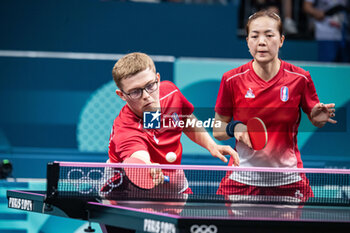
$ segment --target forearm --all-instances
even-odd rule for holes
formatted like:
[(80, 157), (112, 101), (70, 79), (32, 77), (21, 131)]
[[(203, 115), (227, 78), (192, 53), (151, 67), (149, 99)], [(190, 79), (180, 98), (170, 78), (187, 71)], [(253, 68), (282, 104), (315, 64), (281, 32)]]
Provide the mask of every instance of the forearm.
[(220, 141), (225, 140), (227, 140), (231, 138), (231, 137), (227, 135), (226, 130), (227, 125), (229, 124), (223, 121), (221, 121), (220, 127), (213, 127), (213, 135), (216, 139)]
[(137, 158), (143, 160), (145, 162), (147, 163), (145, 164), (151, 164), (150, 157), (150, 156), (149, 152), (144, 150), (139, 150), (141, 151), (137, 151), (133, 153), (130, 157)]
[[(213, 146), (216, 145), (215, 141), (214, 141), (206, 130), (202, 127), (198, 127), (195, 123), (193, 127), (190, 127), (184, 128), (184, 132), (188, 138), (190, 138), (192, 141), (201, 146), (209, 151), (210, 151)], [(191, 121), (195, 120), (196, 122), (197, 120), (197, 118), (193, 115), (190, 116)]]
[(226, 128), (229, 122), (231, 121), (232, 117), (224, 116), (220, 115), (216, 113), (215, 116), (215, 122), (219, 121), (220, 123), (218, 127), (217, 128), (215, 123), (215, 126), (213, 128), (213, 135), (216, 139), (220, 141), (225, 140), (227, 140), (231, 138), (226, 132)]
[[(234, 166), (239, 166), (239, 157), (236, 151), (235, 151), (229, 146), (218, 145), (203, 127), (197, 127), (197, 124), (193, 124), (195, 125), (194, 127), (186, 128), (184, 129), (184, 133), (193, 141), (204, 148), (208, 150), (212, 156), (220, 159), (221, 160), (226, 163), (227, 159), (224, 155), (229, 155), (233, 158), (233, 162)], [(191, 115), (191, 120), (193, 120), (197, 121), (198, 120), (194, 117), (196, 116)]]

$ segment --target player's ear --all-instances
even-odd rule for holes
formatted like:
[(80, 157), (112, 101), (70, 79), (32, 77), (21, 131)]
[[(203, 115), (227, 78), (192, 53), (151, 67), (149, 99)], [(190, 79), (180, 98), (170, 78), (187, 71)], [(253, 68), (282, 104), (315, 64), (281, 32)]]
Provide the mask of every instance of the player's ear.
[(158, 72), (156, 75), (158, 82), (160, 82), (160, 74)]
[(122, 100), (126, 101), (125, 97), (123, 92), (118, 89), (116, 89), (116, 93)]
[(280, 41), (281, 39), (281, 42), (279, 47), (280, 49), (283, 45), (285, 38), (284, 34), (283, 36), (282, 34)]

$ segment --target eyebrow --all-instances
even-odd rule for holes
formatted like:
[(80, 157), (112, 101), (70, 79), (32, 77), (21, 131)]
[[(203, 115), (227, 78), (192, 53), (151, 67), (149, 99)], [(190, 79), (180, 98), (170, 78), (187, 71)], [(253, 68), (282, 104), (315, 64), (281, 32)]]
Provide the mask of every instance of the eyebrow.
[[(274, 31), (270, 29), (269, 29), (267, 30), (265, 30), (264, 33), (269, 33)], [(251, 33), (259, 33), (259, 31), (258, 31), (254, 30), (256, 31), (251, 31)]]
[(130, 94), (130, 92), (145, 88), (146, 86), (156, 81), (154, 79), (152, 82), (152, 80), (148, 82), (142, 87), (140, 87), (134, 88), (128, 91)]

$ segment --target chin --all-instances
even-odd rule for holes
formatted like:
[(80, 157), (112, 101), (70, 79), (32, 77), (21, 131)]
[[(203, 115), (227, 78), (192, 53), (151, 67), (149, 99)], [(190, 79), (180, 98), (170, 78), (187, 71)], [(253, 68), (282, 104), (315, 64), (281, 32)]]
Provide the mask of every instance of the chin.
[(151, 106), (146, 106), (143, 110), (143, 111), (147, 111), (154, 112), (158, 110), (160, 110), (160, 108), (155, 105), (149, 105)]
[(258, 57), (260, 58), (256, 58), (255, 60), (260, 63), (268, 63), (272, 61), (270, 58), (266, 57)]

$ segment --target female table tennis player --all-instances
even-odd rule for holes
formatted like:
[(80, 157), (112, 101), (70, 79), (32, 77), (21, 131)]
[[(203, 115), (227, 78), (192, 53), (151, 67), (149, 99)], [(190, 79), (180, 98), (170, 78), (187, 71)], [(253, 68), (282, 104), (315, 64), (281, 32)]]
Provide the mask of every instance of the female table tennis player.
[[(283, 26), (280, 17), (275, 13), (263, 10), (251, 15), (245, 28), (247, 33), (246, 41), (253, 60), (244, 65), (226, 72), (223, 76), (218, 95), (215, 110), (215, 120), (223, 121), (222, 128), (214, 128), (214, 137), (220, 140), (226, 140), (233, 136), (237, 140), (236, 147), (240, 160), (240, 167), (267, 167), (290, 168), (302, 168), (303, 164), (297, 144), (297, 134), (301, 116), (300, 107), (308, 116), (313, 125), (321, 128), (327, 123), (337, 123), (331, 118), (335, 116), (335, 104), (326, 104), (320, 103), (310, 73), (278, 58), (279, 49), (283, 46), (285, 38), (282, 33)], [(268, 179), (257, 176), (253, 173), (228, 173), (221, 183), (217, 193), (222, 194), (264, 195), (284, 195), (300, 197), (307, 197), (313, 195), (307, 179), (303, 176), (292, 174), (276, 174), (277, 177)], [(264, 149), (257, 151), (253, 150), (247, 131), (246, 123), (252, 117), (259, 117), (265, 123), (268, 134), (268, 142)], [(272, 185), (277, 188), (271, 190)]]

